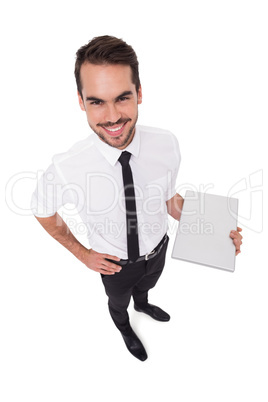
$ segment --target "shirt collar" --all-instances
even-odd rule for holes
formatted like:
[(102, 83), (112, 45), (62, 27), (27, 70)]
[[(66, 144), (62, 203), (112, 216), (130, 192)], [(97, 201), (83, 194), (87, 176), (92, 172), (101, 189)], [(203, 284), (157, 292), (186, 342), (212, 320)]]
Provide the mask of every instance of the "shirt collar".
[(135, 134), (131, 142), (124, 150), (130, 152), (134, 157), (138, 157), (140, 149), (140, 135), (139, 126), (136, 126), (135, 129)]
[[(104, 142), (95, 134), (93, 138), (94, 138), (94, 143), (97, 148), (101, 153), (106, 160), (114, 167), (116, 163), (122, 152), (122, 150), (116, 148), (109, 145)], [(140, 137), (139, 128), (137, 125), (135, 128), (135, 133), (133, 138), (131, 142), (123, 151), (127, 151), (131, 153), (134, 157), (138, 157), (140, 148)]]

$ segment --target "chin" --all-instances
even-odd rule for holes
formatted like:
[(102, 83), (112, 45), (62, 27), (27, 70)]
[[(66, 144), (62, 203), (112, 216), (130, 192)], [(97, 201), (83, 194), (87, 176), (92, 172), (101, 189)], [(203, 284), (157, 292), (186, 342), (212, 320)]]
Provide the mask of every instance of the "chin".
[(116, 137), (109, 137), (108, 135), (104, 135), (104, 134), (100, 132), (95, 130), (91, 127), (101, 140), (107, 144), (113, 147), (118, 148), (126, 147), (131, 141), (133, 136), (133, 131), (135, 127), (136, 126), (132, 126), (126, 135), (122, 134), (120, 136)]
[(124, 147), (128, 144), (130, 137), (128, 136), (124, 138), (121, 138), (121, 136), (117, 137), (111, 138), (106, 138), (106, 140), (104, 140), (106, 143), (113, 147), (120, 148)]

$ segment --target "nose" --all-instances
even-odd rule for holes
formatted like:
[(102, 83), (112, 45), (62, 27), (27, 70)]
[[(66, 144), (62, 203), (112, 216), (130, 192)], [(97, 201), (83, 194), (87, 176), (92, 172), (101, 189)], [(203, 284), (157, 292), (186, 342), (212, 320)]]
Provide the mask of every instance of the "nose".
[(110, 123), (115, 123), (121, 118), (121, 114), (116, 105), (114, 104), (109, 104), (111, 105), (107, 105), (106, 114), (106, 121)]

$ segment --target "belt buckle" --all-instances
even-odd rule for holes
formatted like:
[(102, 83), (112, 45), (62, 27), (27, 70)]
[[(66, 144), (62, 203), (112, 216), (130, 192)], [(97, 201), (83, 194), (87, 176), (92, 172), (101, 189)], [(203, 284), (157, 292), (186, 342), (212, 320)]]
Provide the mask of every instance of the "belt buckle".
[(154, 250), (150, 252), (145, 255), (145, 260), (146, 262), (149, 258), (149, 256), (155, 253), (155, 248)]

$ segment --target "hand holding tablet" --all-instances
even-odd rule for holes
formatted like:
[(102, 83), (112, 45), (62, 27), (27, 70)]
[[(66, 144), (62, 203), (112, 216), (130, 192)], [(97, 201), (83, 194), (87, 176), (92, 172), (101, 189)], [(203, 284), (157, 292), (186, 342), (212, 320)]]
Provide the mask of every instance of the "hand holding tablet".
[(237, 231), (233, 230), (237, 227), (238, 205), (238, 199), (199, 192), (187, 191), (185, 197), (182, 213), (172, 253), (172, 258), (178, 259), (225, 270), (232, 272), (235, 270), (235, 257), (240, 251), (240, 246), (242, 237), (239, 232), (243, 229), (238, 228)]

